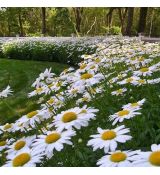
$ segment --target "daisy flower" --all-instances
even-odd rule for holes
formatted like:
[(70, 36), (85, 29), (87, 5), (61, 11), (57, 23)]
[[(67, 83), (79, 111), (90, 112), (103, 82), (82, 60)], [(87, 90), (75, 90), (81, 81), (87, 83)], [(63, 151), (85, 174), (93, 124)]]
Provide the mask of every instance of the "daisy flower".
[(28, 92), (28, 96), (29, 98), (37, 95), (42, 95), (40, 94), (44, 93), (44, 88), (42, 87), (38, 87), (40, 88), (37, 88), (33, 91), (29, 93)]
[[(98, 110), (96, 111), (94, 110), (93, 112), (89, 112), (87, 111), (91, 111), (92, 108), (86, 108), (82, 109), (84, 108), (74, 107), (76, 108), (72, 108), (66, 111), (61, 112), (61, 114), (58, 114), (58, 115), (54, 117), (53, 125), (61, 131), (64, 129), (72, 129), (74, 126), (76, 129), (80, 129), (82, 126), (84, 127), (88, 126), (88, 124), (91, 119), (95, 119), (95, 112), (99, 111)], [(85, 110), (85, 113), (81, 112), (84, 110)]]
[(97, 163), (97, 165), (99, 165), (101, 167), (131, 167), (132, 165), (133, 156), (138, 154), (140, 152), (139, 150), (135, 151), (127, 150), (129, 151), (120, 151), (118, 150), (114, 152), (109, 152), (108, 155), (103, 156)]
[(127, 83), (133, 84), (134, 82), (139, 80), (140, 78), (136, 76), (132, 76), (132, 77), (127, 78), (121, 81), (117, 82), (117, 84), (124, 85), (125, 84), (129, 84)]
[(52, 68), (48, 69), (46, 69), (42, 74), (41, 72), (39, 76), (41, 80), (48, 79), (54, 78), (52, 77), (56, 75), (53, 73), (51, 73), (51, 70)]
[(41, 72), (39, 76), (34, 83), (33, 82), (32, 87), (34, 87), (38, 88), (46, 84), (47, 83), (51, 83), (53, 80), (53, 76), (56, 74), (52, 73), (51, 72), (51, 67), (50, 69), (46, 69), (42, 74)]
[(133, 85), (137, 85), (138, 86), (146, 84), (148, 82), (144, 79), (139, 79), (137, 80), (132, 82)]
[(86, 118), (91, 119), (97, 119), (95, 117), (95, 113), (96, 113), (100, 110), (96, 109), (93, 109), (95, 108), (89, 107), (87, 109), (87, 105), (86, 105), (82, 107), (81, 110), (80, 114), (78, 115), (83, 116)]
[(123, 109), (133, 109), (134, 111), (134, 109), (138, 110), (142, 108), (139, 108), (143, 105), (146, 100), (145, 98), (137, 102), (133, 103), (129, 103), (125, 105), (122, 106)]
[(74, 85), (79, 86), (85, 85), (90, 86), (91, 86), (98, 83), (105, 78), (104, 77), (101, 73), (94, 74), (94, 72), (86, 72), (88, 73), (78, 74), (80, 73), (75, 73), (75, 76), (74, 81), (75, 81)]
[(72, 145), (72, 142), (70, 141), (71, 137), (76, 136), (75, 131), (71, 130), (63, 131), (65, 132), (60, 132), (57, 130), (53, 131), (46, 131), (48, 132), (44, 135), (39, 135), (37, 139), (35, 139), (34, 143), (32, 145), (33, 150), (36, 152), (38, 152), (40, 149), (42, 153), (43, 151), (47, 157), (50, 158), (53, 156), (54, 150), (59, 151), (61, 151), (64, 147), (63, 145), (65, 144)]
[(4, 151), (2, 150), (7, 149), (10, 144), (11, 143), (15, 140), (13, 139), (8, 140), (10, 139), (8, 139), (4, 139), (6, 140), (1, 140), (0, 143), (0, 151)]
[(151, 76), (153, 72), (154, 68), (155, 67), (144, 67), (138, 70), (139, 71), (134, 71), (133, 74), (137, 76)]
[(37, 163), (41, 163), (41, 159), (43, 159), (43, 154), (39, 152), (38, 153), (33, 150), (26, 147), (26, 148), (16, 154), (17, 155), (12, 154), (8, 155), (7, 160), (8, 160), (5, 165), (2, 166), (4, 167), (35, 167)]
[(133, 166), (144, 167), (156, 167), (154, 166), (159, 167), (160, 165), (160, 143), (159, 145), (155, 144), (152, 144), (151, 147), (151, 151), (145, 152), (139, 152), (137, 156), (134, 156)]
[(13, 154), (15, 154), (19, 152), (27, 147), (30, 147), (33, 141), (36, 137), (35, 135), (33, 136), (24, 137), (18, 140), (12, 144), (13, 145), (8, 146), (8, 150), (5, 152), (8, 153), (8, 155)]
[(157, 79), (147, 80), (148, 85), (149, 84), (156, 84), (160, 83), (160, 78), (155, 78)]
[(67, 69), (65, 69), (62, 73), (61, 71), (60, 77), (62, 77), (62, 76), (67, 74), (68, 73), (73, 71), (74, 69), (75, 68), (71, 67)]
[(73, 87), (69, 87), (67, 91), (66, 92), (67, 96), (71, 97), (75, 97), (79, 94), (80, 94), (84, 93), (85, 89), (85, 87), (83, 86), (75, 86)]
[(130, 135), (125, 135), (130, 132), (130, 128), (125, 128), (125, 126), (123, 125), (114, 129), (109, 130), (109, 129), (104, 130), (98, 127), (97, 129), (98, 133), (99, 134), (93, 135), (90, 136), (94, 139), (92, 139), (88, 141), (87, 146), (91, 146), (93, 147), (93, 151), (97, 151), (95, 150), (100, 149), (104, 148), (104, 152), (107, 153), (110, 151), (115, 151), (117, 147), (117, 143), (124, 143), (132, 138)]
[(4, 89), (4, 90), (0, 92), (0, 98), (5, 98), (12, 94), (13, 91), (11, 89), (9, 85), (5, 88), (7, 89)]
[(13, 128), (14, 126), (14, 131), (18, 131), (25, 132), (32, 130), (32, 128), (30, 128), (30, 127), (25, 125), (24, 123), (20, 121), (22, 119), (17, 119), (19, 120), (15, 121), (14, 125)]
[(129, 108), (126, 108), (122, 110), (117, 112), (117, 113), (114, 114), (109, 116), (109, 120), (114, 122), (111, 124), (114, 125), (118, 122), (123, 122), (124, 119), (128, 119), (132, 118), (137, 115), (138, 115), (142, 114), (140, 112), (136, 112), (134, 108), (134, 110)]
[[(91, 101), (92, 99), (91, 95), (87, 92), (85, 92), (82, 98), (79, 98), (76, 102), (76, 104), (81, 104), (82, 103)], [(92, 95), (93, 97), (95, 96), (93, 95)]]
[(113, 78), (109, 80), (109, 83), (113, 84), (114, 83), (123, 78), (127, 76), (127, 74), (125, 73), (121, 73), (123, 74), (118, 74), (118, 76)]
[(90, 93), (94, 96), (94, 95), (102, 93), (104, 90), (105, 89), (101, 86), (93, 88), (92, 87), (89, 89)]
[(45, 121), (43, 120), (50, 118), (51, 116), (51, 112), (50, 114), (49, 110), (35, 110), (37, 111), (33, 111), (21, 117), (18, 121), (19, 122), (23, 123), (23, 126), (27, 128), (28, 128), (29, 125), (34, 128), (36, 125), (36, 123), (41, 123), (41, 121)]
[(14, 126), (12, 122), (11, 124), (9, 123), (4, 124), (6, 125), (0, 126), (1, 133), (2, 131), (5, 132), (13, 132), (14, 131), (14, 127), (12, 126)]
[(128, 90), (125, 88), (121, 88), (123, 89), (119, 89), (115, 91), (112, 91), (111, 94), (114, 95), (118, 96), (119, 95), (124, 95), (122, 94)]

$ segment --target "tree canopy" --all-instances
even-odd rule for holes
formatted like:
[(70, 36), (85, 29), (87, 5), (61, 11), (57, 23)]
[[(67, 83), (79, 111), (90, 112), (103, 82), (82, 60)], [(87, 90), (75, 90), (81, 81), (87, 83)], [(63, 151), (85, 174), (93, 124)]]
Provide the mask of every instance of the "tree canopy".
[(160, 8), (153, 8), (141, 7), (139, 8), (135, 7), (118, 8), (112, 7), (108, 8), (104, 7), (100, 8), (96, 7), (95, 8), (81, 7), (68, 7), (58, 8), (54, 7), (50, 8), (43, 7), (39, 8), (28, 8), (0, 7), (0, 36), (63, 36), (73, 36), (71, 35), (80, 36), (91, 36), (111, 34), (120, 34), (130, 36), (137, 36), (139, 32), (149, 36), (159, 36), (160, 30), (160, 26), (158, 25), (160, 21)]

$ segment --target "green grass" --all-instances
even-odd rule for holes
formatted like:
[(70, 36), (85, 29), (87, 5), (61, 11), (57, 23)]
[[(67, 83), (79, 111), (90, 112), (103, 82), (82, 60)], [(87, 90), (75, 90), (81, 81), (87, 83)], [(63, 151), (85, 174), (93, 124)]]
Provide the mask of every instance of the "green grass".
[[(52, 72), (56, 73), (57, 75), (66, 68), (68, 67), (68, 65), (51, 62), (32, 61), (28, 61), (22, 60), (24, 61), (16, 60), (0, 59), (0, 91), (4, 89), (9, 84), (14, 92), (13, 95), (6, 99), (6, 102), (20, 115), (22, 115), (29, 111), (33, 109), (38, 108), (38, 106), (39, 105), (35, 104), (35, 101), (28, 99), (27, 96), (28, 92), (32, 91), (31, 85), (35, 80), (41, 72), (42, 72), (47, 68), (52, 68)], [(5, 103), (1, 100), (0, 101), (0, 123), (3, 124), (7, 122), (13, 122), (18, 118), (18, 114), (17, 116), (14, 111), (9, 110)]]

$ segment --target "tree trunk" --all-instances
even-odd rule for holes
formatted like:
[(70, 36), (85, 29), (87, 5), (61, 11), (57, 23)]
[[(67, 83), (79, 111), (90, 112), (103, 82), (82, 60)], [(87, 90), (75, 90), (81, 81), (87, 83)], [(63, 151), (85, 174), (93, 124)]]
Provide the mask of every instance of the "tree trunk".
[(138, 33), (144, 33), (146, 25), (146, 21), (148, 9), (148, 7), (141, 7), (140, 10), (139, 22), (138, 29)]
[(134, 7), (129, 7), (128, 10), (128, 14), (127, 25), (125, 33), (125, 35), (130, 36), (131, 36), (131, 30), (133, 22), (134, 11)]
[(121, 23), (121, 31), (124, 36), (125, 29), (124, 24), (126, 16), (128, 10), (127, 6), (124, 10), (123, 12), (123, 8), (118, 8), (119, 16)]
[(7, 19), (8, 32), (8, 36), (10, 37), (11, 33), (11, 28), (9, 19)]
[(114, 8), (112, 6), (106, 16), (107, 18), (107, 24), (109, 28), (112, 26), (112, 17), (113, 11), (116, 9)]
[(42, 14), (42, 34), (45, 35), (46, 33), (46, 8), (44, 7), (41, 8)]
[(77, 32), (80, 33), (81, 31), (81, 24), (83, 11), (83, 7), (75, 7), (77, 8), (73, 8), (74, 14), (75, 15), (76, 27)]
[(23, 26), (21, 13), (21, 9), (19, 9), (18, 16), (19, 23), (20, 31), (20, 36), (23, 37), (24, 35)]

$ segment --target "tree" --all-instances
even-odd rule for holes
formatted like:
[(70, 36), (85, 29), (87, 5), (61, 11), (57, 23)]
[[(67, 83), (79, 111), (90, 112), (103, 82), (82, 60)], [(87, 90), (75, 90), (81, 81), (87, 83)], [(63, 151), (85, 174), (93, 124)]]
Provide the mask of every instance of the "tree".
[(76, 27), (77, 32), (80, 33), (81, 32), (81, 28), (82, 16), (84, 8), (82, 7), (75, 7), (77, 8), (73, 8), (74, 14), (75, 15)]
[(126, 16), (128, 10), (127, 6), (126, 8), (118, 8), (119, 18), (121, 22), (121, 31), (123, 35), (125, 31), (125, 27), (124, 24)]
[(45, 35), (46, 33), (46, 8), (45, 7), (41, 7), (42, 15), (42, 34)]
[(109, 28), (112, 26), (112, 16), (113, 12), (116, 8), (111, 7), (109, 10), (109, 11), (106, 16), (107, 18), (107, 24)]
[(18, 8), (18, 18), (20, 31), (19, 33), (21, 37), (24, 36), (23, 24), (22, 19), (22, 13), (21, 8)]
[(134, 8), (135, 7), (129, 7), (128, 10), (128, 14), (127, 25), (125, 33), (125, 35), (130, 36), (131, 36), (131, 31), (133, 22)]
[(138, 29), (138, 33), (144, 33), (146, 25), (146, 21), (148, 9), (148, 7), (141, 7), (140, 9), (139, 22)]

